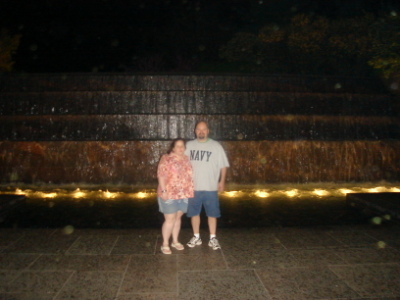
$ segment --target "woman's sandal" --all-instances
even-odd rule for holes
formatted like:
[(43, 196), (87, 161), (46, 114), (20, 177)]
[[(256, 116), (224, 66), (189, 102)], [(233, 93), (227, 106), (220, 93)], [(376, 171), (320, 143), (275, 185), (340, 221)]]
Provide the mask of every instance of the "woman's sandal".
[(170, 254), (172, 253), (170, 247), (168, 246), (161, 246), (161, 252), (164, 254)]
[(171, 246), (172, 247), (178, 250), (184, 250), (184, 246), (182, 244), (178, 242), (179, 243), (172, 243)]

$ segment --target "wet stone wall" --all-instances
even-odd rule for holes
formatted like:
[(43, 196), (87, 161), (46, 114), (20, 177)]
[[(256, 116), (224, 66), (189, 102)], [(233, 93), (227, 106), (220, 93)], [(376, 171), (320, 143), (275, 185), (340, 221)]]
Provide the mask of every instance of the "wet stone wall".
[(192, 139), (194, 126), (198, 120), (208, 120), (212, 137), (221, 141), (227, 152), (232, 166), (228, 174), (228, 182), (240, 183), (399, 180), (399, 122), (393, 107), (396, 100), (376, 81), (366, 78), (303, 77), (287, 76), (146, 75), (114, 74), (31, 74), (0, 77), (0, 182), (5, 183), (17, 182), (32, 183), (154, 184), (158, 158), (164, 153), (170, 140), (177, 137)]

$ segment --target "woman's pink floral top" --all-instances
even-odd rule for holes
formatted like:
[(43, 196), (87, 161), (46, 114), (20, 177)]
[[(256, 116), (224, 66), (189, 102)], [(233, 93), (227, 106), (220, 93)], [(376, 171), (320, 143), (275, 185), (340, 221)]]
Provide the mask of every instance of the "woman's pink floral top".
[[(166, 154), (162, 156), (158, 166), (158, 170), (157, 173), (158, 177), (164, 177), (167, 193), (169, 199), (182, 199), (187, 198), (194, 197), (194, 193), (193, 174), (191, 164), (188, 157), (185, 155), (181, 158), (176, 155), (172, 153), (170, 154)], [(159, 198), (162, 194), (160, 184), (157, 191)]]

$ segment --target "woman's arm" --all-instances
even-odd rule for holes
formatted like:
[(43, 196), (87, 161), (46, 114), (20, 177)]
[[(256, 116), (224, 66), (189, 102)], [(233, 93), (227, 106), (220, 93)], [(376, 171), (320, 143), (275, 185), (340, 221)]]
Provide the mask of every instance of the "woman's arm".
[(159, 187), (161, 188), (161, 193), (162, 191), (161, 198), (163, 200), (168, 200), (168, 191), (166, 189), (165, 177), (163, 176), (158, 176)]
[(161, 159), (158, 166), (157, 175), (159, 186), (162, 192), (161, 197), (162, 200), (168, 200), (168, 192), (166, 188), (166, 180), (168, 169), (167, 160), (165, 154)]

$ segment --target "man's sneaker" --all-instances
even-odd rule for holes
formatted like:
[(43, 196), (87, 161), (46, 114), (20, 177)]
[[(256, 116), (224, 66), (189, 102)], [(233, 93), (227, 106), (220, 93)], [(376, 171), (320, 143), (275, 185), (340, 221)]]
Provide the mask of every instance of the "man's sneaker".
[(208, 244), (209, 247), (212, 247), (213, 250), (221, 249), (221, 247), (217, 239), (218, 238), (213, 237), (215, 238), (211, 238)]
[(201, 245), (202, 243), (202, 241), (200, 237), (193, 236), (189, 242), (188, 241), (187, 246), (192, 248), (196, 246), (197, 245)]

